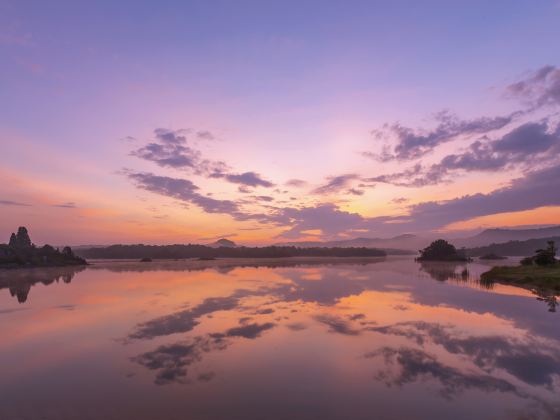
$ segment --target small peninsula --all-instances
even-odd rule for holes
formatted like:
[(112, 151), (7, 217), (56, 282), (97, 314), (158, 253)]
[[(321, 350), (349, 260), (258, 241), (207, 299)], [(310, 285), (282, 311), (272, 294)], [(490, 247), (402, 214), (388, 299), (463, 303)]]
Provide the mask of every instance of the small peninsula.
[(560, 261), (555, 258), (557, 250), (554, 241), (548, 241), (547, 247), (536, 251), (534, 256), (524, 258), (518, 266), (497, 266), (486, 272), (481, 275), (481, 280), (485, 282), (493, 282), (516, 285), (524, 287), (534, 287), (552, 290), (556, 291), (560, 291)]
[(76, 266), (87, 264), (85, 260), (75, 255), (70, 247), (66, 246), (61, 251), (48, 244), (38, 247), (32, 243), (26, 227), (19, 227), (16, 233), (12, 233), (8, 244), (0, 244), (0, 268), (10, 268), (8, 269), (18, 268)]

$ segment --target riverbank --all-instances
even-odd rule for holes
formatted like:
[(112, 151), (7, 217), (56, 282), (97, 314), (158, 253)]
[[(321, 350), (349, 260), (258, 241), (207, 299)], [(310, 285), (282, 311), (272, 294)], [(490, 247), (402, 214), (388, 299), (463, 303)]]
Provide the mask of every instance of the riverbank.
[(481, 281), (502, 283), (528, 287), (542, 288), (556, 291), (560, 291), (560, 263), (555, 265), (545, 266), (532, 265), (528, 266), (500, 266), (494, 267), (481, 275)]

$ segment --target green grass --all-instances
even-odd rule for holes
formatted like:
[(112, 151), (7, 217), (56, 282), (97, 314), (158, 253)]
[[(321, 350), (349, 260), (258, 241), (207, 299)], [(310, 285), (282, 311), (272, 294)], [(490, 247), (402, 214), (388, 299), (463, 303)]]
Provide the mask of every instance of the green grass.
[(542, 288), (560, 291), (560, 264), (559, 263), (549, 266), (539, 266), (535, 265), (525, 266), (501, 266), (495, 267), (481, 275), (481, 281), (494, 282), (519, 285), (524, 286), (533, 286), (538, 288)]

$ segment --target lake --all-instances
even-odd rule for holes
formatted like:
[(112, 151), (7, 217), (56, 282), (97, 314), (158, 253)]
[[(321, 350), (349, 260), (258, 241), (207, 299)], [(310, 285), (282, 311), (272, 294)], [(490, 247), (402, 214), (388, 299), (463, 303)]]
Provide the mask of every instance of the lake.
[(7, 419), (396, 419), (560, 419), (560, 325), (556, 297), (510, 286), (482, 284), (477, 279), (492, 263), (446, 264), (419, 264), (409, 257), (390, 257), (386, 259), (262, 260), (190, 262), (166, 261), (148, 263), (99, 261), (85, 268), (31, 269), (0, 272), (0, 419)]

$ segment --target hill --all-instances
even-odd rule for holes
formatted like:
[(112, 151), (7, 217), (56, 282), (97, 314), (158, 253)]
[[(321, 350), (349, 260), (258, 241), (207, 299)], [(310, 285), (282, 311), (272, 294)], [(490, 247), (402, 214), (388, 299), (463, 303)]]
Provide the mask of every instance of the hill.
[(521, 241), (516, 240), (502, 243), (496, 243), (486, 246), (470, 248), (466, 250), (467, 255), (474, 257), (482, 256), (488, 254), (494, 254), (502, 256), (525, 256), (532, 255), (538, 249), (545, 248), (547, 245), (547, 241), (551, 240), (557, 243), (560, 243), (560, 235), (544, 238), (532, 239)]
[(208, 246), (220, 248), (219, 247), (233, 248), (237, 247), (237, 244), (234, 242), (225, 238), (221, 238)]
[(292, 242), (278, 243), (277, 246), (293, 246), (305, 248), (314, 247), (337, 247), (342, 248), (355, 247), (359, 247), (383, 249), (389, 251), (393, 251), (404, 250), (418, 252), (416, 251), (430, 243), (428, 239), (411, 234), (404, 234), (389, 238), (369, 238), (361, 237), (344, 240), (328, 241), (314, 241)]
[(499, 243), (504, 243), (510, 241), (523, 241), (533, 239), (547, 238), (551, 237), (560, 236), (560, 226), (553, 226), (553, 227), (526, 229), (505, 229), (499, 228), (487, 229), (472, 237), (453, 240), (457, 246), (464, 247), (479, 247)]

